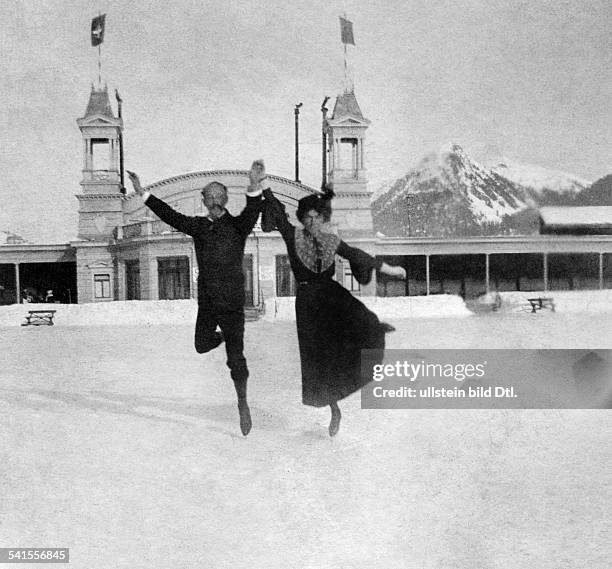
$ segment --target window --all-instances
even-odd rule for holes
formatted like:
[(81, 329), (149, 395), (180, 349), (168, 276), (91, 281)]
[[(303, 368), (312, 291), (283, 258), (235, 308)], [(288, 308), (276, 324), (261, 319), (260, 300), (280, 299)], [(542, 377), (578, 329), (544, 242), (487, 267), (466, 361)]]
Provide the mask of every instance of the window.
[(388, 275), (380, 271), (377, 271), (377, 295), (385, 297), (410, 296), (425, 296), (427, 293), (427, 282), (426, 255), (387, 256), (378, 257), (384, 262), (390, 265), (400, 265), (406, 270), (407, 276), (405, 280), (396, 278)]
[(254, 306), (253, 273), (253, 254), (245, 254), (243, 260), (243, 270), (245, 277), (245, 306)]
[(140, 277), (139, 260), (130, 260), (125, 262), (126, 286), (126, 300), (140, 300)]
[(91, 144), (93, 165), (92, 170), (101, 170), (106, 171), (110, 170), (110, 145), (108, 139), (92, 139)]
[(158, 258), (158, 273), (159, 299), (163, 300), (186, 299), (190, 298), (190, 282), (189, 257), (180, 257)]
[(544, 261), (543, 254), (539, 253), (501, 253), (499, 254), (491, 254), (489, 258), (490, 268), (490, 289), (497, 291), (540, 291), (544, 290)]
[(0, 305), (12, 304), (19, 301), (17, 297), (16, 284), (16, 275), (17, 267), (12, 264), (0, 264)]
[(108, 299), (111, 297), (110, 280), (110, 274), (94, 274), (94, 298), (99, 299)]
[(355, 176), (359, 167), (358, 156), (357, 154), (358, 150), (358, 142), (356, 138), (341, 138), (340, 141), (338, 159), (339, 157), (339, 168), (343, 170), (350, 170)]
[(463, 255), (430, 255), (430, 294), (448, 294), (459, 295), (465, 299), (477, 298), (486, 292), (486, 256), (481, 254), (467, 254)]
[(549, 290), (581, 290), (590, 289), (595, 290), (599, 288), (599, 253), (589, 253), (552, 253), (548, 255), (548, 268)]
[(285, 296), (295, 296), (296, 292), (296, 282), (291, 270), (289, 259), (287, 255), (276, 255), (276, 294), (278, 297)]
[(608, 289), (612, 288), (612, 253), (604, 253), (602, 260), (602, 267), (603, 287)]
[(361, 287), (359, 283), (354, 276), (351, 270), (350, 265), (346, 264), (348, 265), (344, 265), (344, 284), (345, 288), (346, 288), (352, 292), (361, 292)]

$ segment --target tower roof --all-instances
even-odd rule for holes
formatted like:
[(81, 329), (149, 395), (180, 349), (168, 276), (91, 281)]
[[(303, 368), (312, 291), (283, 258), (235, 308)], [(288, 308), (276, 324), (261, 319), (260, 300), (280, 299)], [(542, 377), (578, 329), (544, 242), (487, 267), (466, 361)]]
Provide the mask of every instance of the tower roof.
[(353, 91), (345, 91), (343, 94), (337, 97), (332, 115), (332, 119), (338, 119), (346, 116), (350, 116), (364, 120), (364, 118), (362, 114)]
[(102, 90), (97, 90), (92, 86), (90, 97), (85, 115), (85, 117), (93, 115), (103, 115), (111, 118), (115, 118), (111, 107), (108, 94), (108, 90), (106, 86)]

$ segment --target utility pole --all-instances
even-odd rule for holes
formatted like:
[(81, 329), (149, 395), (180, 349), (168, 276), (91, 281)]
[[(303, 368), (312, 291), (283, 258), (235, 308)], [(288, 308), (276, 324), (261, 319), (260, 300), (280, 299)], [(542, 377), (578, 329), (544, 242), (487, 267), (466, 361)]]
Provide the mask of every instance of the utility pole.
[(300, 182), (299, 175), (299, 110), (303, 103), (295, 104), (294, 112), (295, 122), (295, 181), (299, 183)]
[[(120, 175), (121, 193), (126, 194), (126, 189), (124, 183), (124, 161), (123, 142), (122, 127), (119, 131), (119, 156), (120, 164), (119, 162)], [(122, 116), (122, 100), (119, 94), (117, 89), (115, 89), (115, 94), (118, 106), (118, 116), (121, 120)]]
[(330, 97), (326, 96), (323, 101), (321, 106), (322, 118), (322, 177), (321, 188), (324, 192), (325, 190), (327, 179), (327, 145), (326, 128), (327, 124), (326, 122), (327, 114), (328, 108), (327, 110), (326, 104)]

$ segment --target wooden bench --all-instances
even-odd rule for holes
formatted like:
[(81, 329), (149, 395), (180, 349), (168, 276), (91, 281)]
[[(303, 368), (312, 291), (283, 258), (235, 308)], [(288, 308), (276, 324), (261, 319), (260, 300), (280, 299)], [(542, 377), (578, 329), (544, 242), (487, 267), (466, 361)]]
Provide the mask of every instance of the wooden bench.
[(35, 325), (34, 326), (46, 325), (53, 326), (53, 320), (56, 310), (30, 310), (25, 317), (26, 321), (21, 326)]
[(536, 297), (538, 298), (531, 298), (527, 299), (531, 306), (531, 312), (534, 313), (538, 310), (545, 308), (550, 308), (554, 313), (555, 309), (555, 306), (553, 298)]

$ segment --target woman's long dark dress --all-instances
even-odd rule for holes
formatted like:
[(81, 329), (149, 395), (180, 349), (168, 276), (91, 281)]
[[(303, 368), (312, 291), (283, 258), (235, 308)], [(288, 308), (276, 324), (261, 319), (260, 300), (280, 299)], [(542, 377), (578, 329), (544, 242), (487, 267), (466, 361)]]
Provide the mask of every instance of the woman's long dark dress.
[[(324, 257), (335, 253), (349, 260), (353, 274), (361, 284), (369, 282), (372, 270), (380, 267), (381, 262), (361, 250), (349, 246), (334, 235), (327, 234), (321, 247), (312, 252), (315, 258), (307, 258), (309, 251), (305, 251), (303, 230), (296, 228), (288, 221), (283, 206), (273, 195), (271, 191), (265, 190), (265, 195), (263, 228), (270, 230), (273, 224), (280, 232), (286, 244), (291, 266), (297, 283), (296, 302), (295, 306), (302, 375), (302, 400), (305, 405), (321, 407), (342, 399), (362, 388), (370, 380), (361, 377), (361, 349), (378, 349), (382, 351), (385, 345), (385, 333), (377, 316), (347, 290), (331, 278), (335, 272), (335, 262), (325, 268), (315, 254), (325, 248)], [(314, 261), (315, 270), (311, 270), (304, 262), (312, 266)]]

